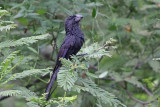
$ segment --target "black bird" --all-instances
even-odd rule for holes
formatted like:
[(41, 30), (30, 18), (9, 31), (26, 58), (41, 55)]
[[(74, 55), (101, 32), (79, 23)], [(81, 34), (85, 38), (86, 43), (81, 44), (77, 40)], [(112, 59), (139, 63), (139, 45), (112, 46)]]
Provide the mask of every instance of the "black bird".
[(62, 44), (58, 54), (56, 64), (54, 69), (49, 83), (45, 91), (46, 94), (47, 92), (46, 99), (47, 100), (48, 100), (52, 93), (51, 90), (55, 80), (57, 76), (57, 74), (62, 64), (61, 63), (59, 59), (62, 58), (70, 59), (70, 55), (76, 55), (77, 53), (81, 48), (84, 42), (84, 35), (79, 26), (79, 24), (80, 20), (84, 17), (81, 15), (72, 15), (67, 18), (65, 22), (65, 26), (66, 36)]

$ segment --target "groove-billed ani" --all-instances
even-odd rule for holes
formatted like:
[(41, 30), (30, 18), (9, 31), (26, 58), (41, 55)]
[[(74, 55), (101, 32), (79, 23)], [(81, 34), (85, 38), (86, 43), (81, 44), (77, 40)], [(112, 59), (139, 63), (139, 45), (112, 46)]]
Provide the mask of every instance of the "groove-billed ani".
[(81, 48), (83, 44), (84, 40), (84, 35), (79, 26), (79, 23), (82, 18), (83, 18), (82, 15), (71, 15), (73, 16), (69, 16), (66, 20), (65, 25), (66, 36), (62, 44), (57, 57), (57, 61), (54, 69), (49, 83), (45, 91), (46, 94), (47, 92), (46, 99), (47, 100), (48, 100), (52, 93), (51, 92), (52, 87), (57, 76), (57, 74), (62, 64), (61, 63), (59, 59), (62, 58), (70, 59), (70, 55), (74, 55), (77, 54), (77, 53)]

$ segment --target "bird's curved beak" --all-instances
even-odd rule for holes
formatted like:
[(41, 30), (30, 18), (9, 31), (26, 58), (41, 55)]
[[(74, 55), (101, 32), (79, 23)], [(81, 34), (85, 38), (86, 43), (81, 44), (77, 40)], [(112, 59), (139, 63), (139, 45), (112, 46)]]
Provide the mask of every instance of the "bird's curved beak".
[(74, 20), (79, 21), (84, 17), (82, 15), (78, 14), (76, 15), (76, 19)]
[(83, 16), (79, 14), (77, 14), (76, 17), (83, 18)]

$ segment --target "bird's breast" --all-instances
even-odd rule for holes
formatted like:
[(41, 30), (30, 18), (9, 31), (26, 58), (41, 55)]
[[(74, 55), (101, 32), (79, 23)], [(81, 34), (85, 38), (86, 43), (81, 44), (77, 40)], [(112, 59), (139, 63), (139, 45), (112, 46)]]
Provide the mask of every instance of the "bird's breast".
[(75, 48), (80, 49), (82, 46), (83, 45), (84, 39), (80, 37), (76, 37), (75, 46)]

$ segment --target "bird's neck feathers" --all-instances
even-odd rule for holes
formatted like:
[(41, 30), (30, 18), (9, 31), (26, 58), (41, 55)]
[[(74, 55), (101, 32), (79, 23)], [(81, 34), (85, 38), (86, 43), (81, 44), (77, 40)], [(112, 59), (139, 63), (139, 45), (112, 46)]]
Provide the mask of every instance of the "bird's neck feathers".
[(70, 36), (68, 35), (73, 36), (83, 37), (83, 34), (80, 28), (78, 23), (75, 23), (71, 25), (67, 24), (66, 24), (65, 28), (66, 34), (66, 36)]

